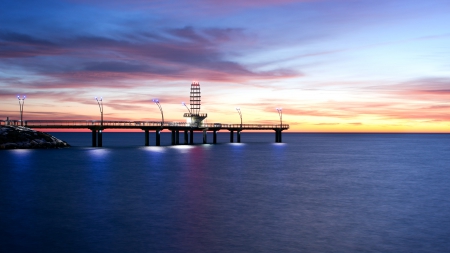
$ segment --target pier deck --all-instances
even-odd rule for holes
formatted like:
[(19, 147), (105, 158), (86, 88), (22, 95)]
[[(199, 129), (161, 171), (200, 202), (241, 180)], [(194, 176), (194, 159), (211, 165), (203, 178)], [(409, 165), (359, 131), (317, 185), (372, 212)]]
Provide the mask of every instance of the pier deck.
[[(213, 133), (213, 143), (217, 143), (217, 131), (226, 130), (230, 132), (230, 142), (234, 142), (234, 132), (236, 132), (237, 138), (237, 142), (240, 142), (240, 135), (243, 130), (259, 131), (268, 130), (275, 131), (275, 142), (281, 142), (281, 132), (290, 128), (288, 124), (279, 125), (259, 124), (233, 124), (211, 123), (205, 123), (200, 125), (181, 122), (166, 122), (144, 121), (107, 121), (83, 120), (29, 120), (22, 123), (26, 127), (36, 129), (88, 129), (92, 131), (92, 146), (102, 146), (102, 132), (106, 129), (142, 129), (145, 133), (145, 145), (149, 146), (149, 130), (155, 131), (156, 135), (156, 145), (160, 146), (160, 132), (165, 129), (172, 131), (172, 145), (180, 144), (179, 137), (179, 132), (184, 131), (184, 144), (193, 144), (193, 131), (203, 131), (203, 143), (208, 143), (206, 138), (208, 130)], [(14, 120), (0, 121), (0, 125), (12, 125), (19, 126), (22, 122)], [(188, 138), (188, 131), (190, 134), (190, 138)]]

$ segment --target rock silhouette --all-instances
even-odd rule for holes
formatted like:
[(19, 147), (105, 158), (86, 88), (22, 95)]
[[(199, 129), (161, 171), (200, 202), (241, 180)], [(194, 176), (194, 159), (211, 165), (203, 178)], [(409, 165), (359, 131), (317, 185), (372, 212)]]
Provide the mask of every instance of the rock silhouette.
[(31, 129), (26, 127), (20, 126), (0, 126), (0, 149), (37, 149), (60, 148), (69, 147), (69, 144), (49, 134)]

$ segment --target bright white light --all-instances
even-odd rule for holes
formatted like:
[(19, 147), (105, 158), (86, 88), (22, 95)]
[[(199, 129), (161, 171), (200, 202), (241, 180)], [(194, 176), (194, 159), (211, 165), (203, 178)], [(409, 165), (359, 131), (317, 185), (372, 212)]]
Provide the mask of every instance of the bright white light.
[(194, 148), (194, 146), (188, 145), (173, 145), (175, 146), (170, 146), (170, 148), (176, 149), (187, 150), (185, 149), (190, 149)]
[(167, 149), (165, 147), (149, 146), (147, 147), (142, 147), (139, 149), (143, 149), (147, 151), (161, 153), (165, 153)]
[(28, 149), (14, 149), (10, 151), (13, 151), (11, 152), (17, 153), (23, 155), (30, 153), (31, 153), (32, 150)]
[(106, 149), (92, 148), (94, 149), (90, 149), (88, 152), (91, 156), (96, 157), (104, 157), (110, 153), (111, 152), (107, 149)]

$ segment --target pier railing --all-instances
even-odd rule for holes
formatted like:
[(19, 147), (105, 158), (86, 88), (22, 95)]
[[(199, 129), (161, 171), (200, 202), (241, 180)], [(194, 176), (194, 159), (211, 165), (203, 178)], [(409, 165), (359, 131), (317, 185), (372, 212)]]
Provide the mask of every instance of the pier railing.
[(13, 126), (19, 126), (21, 125), (21, 121), (19, 120), (0, 120), (0, 126), (12, 125)]
[(290, 125), (286, 124), (281, 125), (279, 124), (268, 125), (262, 124), (221, 124), (213, 123), (211, 124), (203, 124), (204, 129), (205, 128), (213, 128), (232, 129), (262, 129), (260, 130), (266, 129), (270, 130), (271, 129), (280, 129), (278, 128), (284, 129), (288, 129)]
[(180, 122), (169, 122), (145, 121), (110, 121), (88, 120), (27, 120), (29, 121), (24, 121), (24, 125), (28, 127), (50, 127), (48, 128), (57, 127), (75, 127), (79, 128), (84, 127), (88, 128), (93, 127), (106, 127), (104, 128), (113, 127), (130, 128), (153, 127), (165, 128), (174, 127), (197, 127), (197, 125)]
[(183, 117), (196, 117), (205, 118), (207, 117), (207, 113), (191, 114), (193, 113), (184, 113)]
[(108, 127), (108, 126), (112, 127), (117, 126), (128, 127), (126, 126), (135, 127), (145, 126), (154, 127), (161, 126), (163, 122), (145, 121), (103, 121), (102, 125), (102, 122), (98, 120), (29, 120), (24, 122), (26, 126), (37, 126), (41, 127), (46, 126), (46, 127), (59, 126), (73, 126), (82, 127), (101, 126)]
[[(247, 130), (256, 130), (289, 129), (289, 124), (233, 124), (211, 123), (205, 123), (198, 125), (196, 123), (176, 122), (168, 122), (144, 121), (103, 121), (103, 123), (98, 120), (29, 120), (23, 122), (25, 127), (36, 128), (113, 128), (135, 129), (144, 128), (163, 128), (170, 129), (183, 128), (206, 129), (220, 130), (220, 129)], [(20, 120), (13, 120), (5, 121), (0, 121), (0, 125), (9, 125), (20, 126), (21, 124)]]

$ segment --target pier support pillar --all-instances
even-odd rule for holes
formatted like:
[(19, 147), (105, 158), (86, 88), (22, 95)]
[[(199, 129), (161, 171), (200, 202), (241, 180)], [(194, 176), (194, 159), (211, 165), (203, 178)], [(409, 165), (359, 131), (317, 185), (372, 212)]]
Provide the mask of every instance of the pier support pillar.
[(205, 130), (203, 130), (203, 144), (207, 144), (207, 131)]
[(99, 130), (98, 133), (98, 147), (102, 147), (102, 134), (103, 130)]
[(97, 145), (97, 140), (96, 142), (97, 138), (97, 130), (94, 129), (90, 130), (92, 131), (92, 147), (96, 147)]
[(178, 145), (180, 144), (179, 137), (179, 130), (176, 130), (175, 134), (176, 132), (176, 137), (175, 135), (176, 139), (175, 137), (176, 145)]
[(234, 135), (233, 130), (230, 130), (230, 143), (233, 143), (234, 141)]
[(217, 130), (214, 130), (213, 133), (213, 144), (216, 144), (217, 142)]
[(143, 131), (145, 131), (145, 146), (149, 146), (149, 130), (147, 129)]
[(172, 130), (171, 133), (171, 145), (175, 145), (175, 134), (176, 134), (175, 130)]
[(186, 130), (184, 130), (184, 143), (185, 145), (188, 144), (188, 131)]
[(241, 141), (241, 131), (238, 130), (236, 133), (237, 137), (237, 143), (240, 143)]
[(154, 145), (159, 146), (160, 146), (160, 134), (161, 130), (156, 130), (156, 139), (155, 137), (156, 144)]
[(190, 130), (190, 143), (191, 145), (194, 144), (194, 131), (192, 130)]
[(282, 141), (282, 137), (280, 136), (282, 136), (281, 132), (283, 131), (280, 130), (275, 130), (276, 135), (275, 136), (275, 140), (277, 143), (281, 143)]

